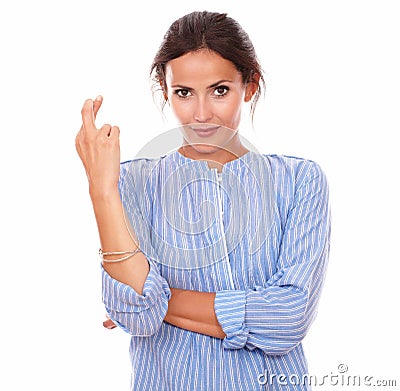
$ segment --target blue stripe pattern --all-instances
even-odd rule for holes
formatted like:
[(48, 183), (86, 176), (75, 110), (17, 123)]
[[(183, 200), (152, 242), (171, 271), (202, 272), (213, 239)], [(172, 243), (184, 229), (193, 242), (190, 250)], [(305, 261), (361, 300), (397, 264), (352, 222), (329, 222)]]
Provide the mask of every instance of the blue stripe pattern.
[[(126, 215), (150, 264), (150, 270), (141, 296), (128, 286), (112, 278), (102, 268), (103, 288), (103, 301), (110, 318), (132, 337), (130, 347), (132, 366), (132, 390), (213, 390), (251, 391), (256, 390), (310, 390), (307, 380), (307, 364), (301, 343), (315, 317), (328, 262), (330, 235), (330, 212), (327, 180), (319, 165), (310, 160), (287, 156), (262, 154), (252, 151), (224, 165), (219, 179), (216, 169), (210, 169), (205, 161), (192, 160), (175, 151), (157, 159), (138, 158), (121, 164), (120, 191)], [(181, 329), (163, 322), (168, 306), (170, 287), (201, 291), (216, 292), (215, 307), (216, 316), (226, 335), (223, 340)]]

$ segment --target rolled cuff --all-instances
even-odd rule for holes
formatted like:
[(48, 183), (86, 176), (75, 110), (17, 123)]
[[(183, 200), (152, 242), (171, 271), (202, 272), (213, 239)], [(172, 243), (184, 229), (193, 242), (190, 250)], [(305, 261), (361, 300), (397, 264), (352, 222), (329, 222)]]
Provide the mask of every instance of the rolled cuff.
[(164, 294), (168, 301), (171, 295), (170, 289), (164, 278), (159, 273), (155, 265), (151, 262), (149, 262), (150, 266), (149, 272), (143, 287), (143, 293), (139, 294), (131, 287), (112, 278), (105, 270), (102, 266), (102, 293), (103, 301), (108, 310), (120, 312), (140, 312), (148, 309), (160, 300), (160, 295)]
[(168, 304), (171, 294), (170, 289), (165, 279), (160, 275), (157, 266), (150, 262), (150, 268), (149, 273), (145, 281), (143, 289), (143, 294), (139, 294), (131, 287), (114, 279), (102, 268), (103, 284), (103, 302), (110, 318), (120, 327), (129, 334), (139, 336), (149, 336), (154, 334), (160, 327), (166, 314), (168, 308)]
[(223, 347), (227, 349), (239, 349), (244, 347), (247, 341), (249, 334), (249, 332), (245, 325), (245, 318), (246, 296), (245, 291), (235, 290), (228, 290), (216, 292), (214, 303), (214, 308), (218, 322), (226, 335), (223, 341)]

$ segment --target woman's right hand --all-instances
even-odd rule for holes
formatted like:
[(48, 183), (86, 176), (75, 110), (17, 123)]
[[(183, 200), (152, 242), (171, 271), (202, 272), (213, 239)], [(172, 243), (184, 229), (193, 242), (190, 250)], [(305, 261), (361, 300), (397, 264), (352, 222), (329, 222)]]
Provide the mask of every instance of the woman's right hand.
[(103, 125), (100, 129), (96, 129), (95, 119), (103, 100), (99, 95), (95, 100), (87, 99), (84, 104), (81, 111), (82, 119), (82, 125), (76, 137), (75, 141), (76, 149), (85, 169), (89, 184), (90, 196), (101, 196), (106, 195), (118, 189), (118, 184), (120, 169), (120, 152), (119, 137), (120, 131), (118, 127), (107, 124)]

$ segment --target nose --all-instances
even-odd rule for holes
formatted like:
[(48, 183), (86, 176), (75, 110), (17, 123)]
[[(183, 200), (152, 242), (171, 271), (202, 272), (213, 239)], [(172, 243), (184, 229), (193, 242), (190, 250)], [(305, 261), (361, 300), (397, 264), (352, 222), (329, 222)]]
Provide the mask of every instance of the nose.
[(211, 121), (213, 115), (212, 112), (212, 106), (210, 102), (205, 97), (201, 97), (196, 101), (196, 106), (194, 112), (194, 118), (195, 122), (206, 123)]

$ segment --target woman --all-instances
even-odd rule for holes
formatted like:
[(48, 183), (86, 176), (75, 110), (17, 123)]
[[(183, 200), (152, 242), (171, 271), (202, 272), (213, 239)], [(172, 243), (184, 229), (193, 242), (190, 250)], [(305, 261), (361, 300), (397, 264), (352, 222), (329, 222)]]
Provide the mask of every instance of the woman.
[(103, 98), (85, 101), (82, 111), (83, 125), (76, 138), (77, 149), (86, 171), (101, 244), (103, 287), (103, 300), (111, 320), (131, 335), (132, 390), (215, 390), (308, 389), (306, 361), (301, 342), (314, 319), (328, 260), (330, 228), (327, 180), (316, 162), (305, 159), (256, 153), (243, 146), (238, 132), (243, 104), (250, 104), (253, 113), (263, 82), (262, 72), (250, 39), (237, 22), (225, 14), (206, 12), (193, 12), (175, 21), (168, 30), (152, 65), (152, 74), (181, 126), (183, 142), (179, 149), (156, 159), (139, 158), (120, 164), (118, 127), (106, 124), (97, 130), (95, 119)]

